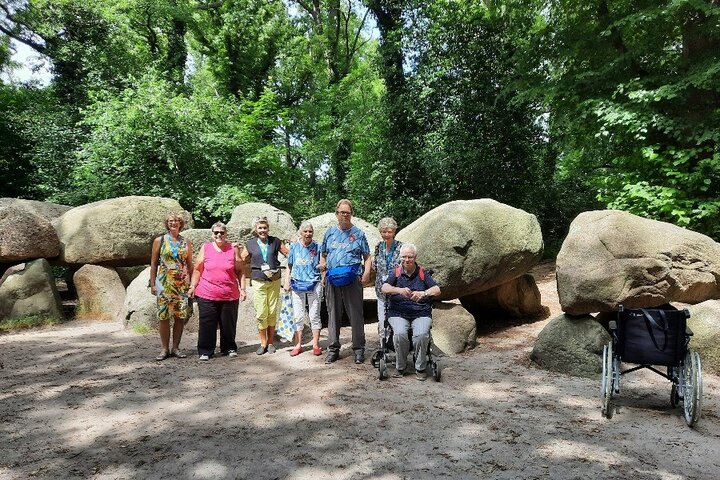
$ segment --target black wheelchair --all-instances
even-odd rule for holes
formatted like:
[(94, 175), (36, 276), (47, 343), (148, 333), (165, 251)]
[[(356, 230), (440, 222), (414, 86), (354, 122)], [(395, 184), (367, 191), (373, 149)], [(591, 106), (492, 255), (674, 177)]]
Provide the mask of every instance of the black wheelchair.
[[(391, 325), (387, 321), (387, 309), (386, 311), (386, 319), (383, 326), (384, 335), (380, 337), (380, 348), (373, 358), (372, 363), (378, 370), (378, 377), (380, 381), (388, 378), (388, 365), (392, 364), (395, 360), (395, 352), (393, 340), (394, 332)], [(441, 380), (441, 373), (440, 366), (434, 358), (432, 351), (433, 346), (432, 331), (431, 327), (429, 334), (429, 340), (426, 353), (427, 361), (427, 365), (434, 380), (438, 382)], [(412, 327), (410, 327), (408, 333), (408, 338), (410, 342), (410, 349), (413, 353), (413, 364), (415, 363), (417, 353), (412, 341)]]
[[(688, 347), (693, 333), (687, 326), (687, 320), (690, 316), (688, 309), (678, 310), (670, 305), (649, 309), (630, 309), (619, 305), (617, 319), (609, 322), (609, 328), (612, 339), (603, 349), (601, 389), (602, 401), (602, 415), (612, 419), (613, 411), (612, 399), (614, 394), (620, 394), (620, 377), (643, 368), (650, 370), (671, 381), (670, 403), (674, 408), (683, 403), (685, 421), (690, 428), (699, 420), (703, 390), (701, 361), (698, 353)], [(638, 364), (626, 370), (621, 370), (622, 362)], [(666, 367), (666, 374), (654, 367), (661, 366)]]

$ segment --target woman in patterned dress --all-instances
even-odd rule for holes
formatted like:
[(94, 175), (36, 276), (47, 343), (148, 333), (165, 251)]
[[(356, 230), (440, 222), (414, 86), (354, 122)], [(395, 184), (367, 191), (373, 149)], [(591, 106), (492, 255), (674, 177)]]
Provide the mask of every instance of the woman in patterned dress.
[[(386, 325), (385, 320), (387, 295), (380, 290), (390, 274), (396, 267), (400, 265), (400, 249), (403, 243), (395, 239), (395, 235), (397, 230), (397, 224), (393, 218), (387, 217), (381, 219), (377, 225), (383, 241), (379, 242), (375, 247), (372, 267), (376, 274), (375, 287), (377, 299), (378, 333), (381, 339), (385, 334)], [(379, 359), (379, 350), (373, 356), (372, 361), (374, 365)]]
[[(191, 314), (189, 310), (188, 293), (190, 274), (193, 268), (192, 257), (192, 243), (180, 235), (180, 231), (184, 226), (184, 219), (178, 213), (171, 213), (166, 216), (165, 222), (168, 233), (157, 238), (153, 241), (151, 262), (150, 279), (151, 293), (156, 296), (158, 309), (159, 331), (162, 349), (156, 360), (161, 361), (171, 356), (182, 358), (187, 357), (179, 348), (185, 322)], [(172, 348), (170, 348), (170, 320), (173, 320), (173, 336)]]

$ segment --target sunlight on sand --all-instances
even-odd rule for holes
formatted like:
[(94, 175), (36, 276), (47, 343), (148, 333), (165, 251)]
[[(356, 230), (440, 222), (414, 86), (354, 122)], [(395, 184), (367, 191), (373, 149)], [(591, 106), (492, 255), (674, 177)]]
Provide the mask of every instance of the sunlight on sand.
[(616, 452), (608, 450), (595, 444), (590, 444), (561, 439), (540, 445), (537, 450), (541, 456), (550, 458), (571, 460), (584, 459), (588, 461), (604, 463), (609, 466), (617, 466), (635, 461), (634, 459)]

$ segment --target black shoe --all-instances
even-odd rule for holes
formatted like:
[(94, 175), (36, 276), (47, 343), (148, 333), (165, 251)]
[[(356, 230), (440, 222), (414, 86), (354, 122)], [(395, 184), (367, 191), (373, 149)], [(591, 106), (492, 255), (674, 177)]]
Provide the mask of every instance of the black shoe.
[(337, 352), (331, 351), (327, 356), (325, 360), (325, 364), (330, 364), (336, 362), (339, 358), (339, 353)]
[(358, 351), (355, 355), (355, 363), (358, 364), (363, 364), (365, 360), (365, 358), (364, 351)]

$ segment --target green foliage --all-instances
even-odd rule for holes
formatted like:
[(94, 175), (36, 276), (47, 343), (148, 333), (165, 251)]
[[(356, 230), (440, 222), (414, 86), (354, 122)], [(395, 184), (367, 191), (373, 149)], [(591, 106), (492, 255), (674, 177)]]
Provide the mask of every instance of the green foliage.
[(606, 205), (691, 228), (720, 239), (720, 229), (713, 220), (720, 196), (720, 152), (717, 142), (720, 132), (720, 32), (717, 28), (720, 7), (713, 2), (669, 1), (650, 2), (604, 1), (594, 5), (565, 0), (551, 2), (547, 27), (540, 31), (541, 51), (551, 66), (549, 72), (551, 83), (542, 87), (553, 115), (552, 134), (561, 152), (559, 169), (564, 175), (582, 178)]
[(86, 111), (83, 123), (91, 133), (78, 152), (78, 160), (73, 172), (73, 190), (76, 197), (85, 196), (85, 201), (128, 195), (149, 195), (175, 198), (202, 222), (231, 211), (233, 200), (254, 199), (273, 202), (280, 192), (290, 192), (294, 190), (271, 143), (266, 140), (267, 133), (272, 131), (275, 106), (274, 95), (268, 91), (256, 102), (241, 102), (200, 92), (189, 96), (175, 92), (169, 84), (152, 73), (143, 77), (133, 88), (129, 88), (117, 95), (102, 93)]
[[(0, 84), (0, 187), (2, 195), (51, 200), (74, 205), (121, 195), (173, 196), (191, 211), (200, 225), (227, 218), (239, 202), (267, 201), (301, 219), (331, 210), (340, 196), (353, 198), (358, 215), (371, 221), (390, 214), (403, 226), (435, 206), (448, 200), (490, 197), (537, 214), (549, 245), (564, 237), (569, 221), (580, 211), (608, 206), (671, 222), (720, 238), (716, 217), (720, 208), (720, 57), (720, 6), (708, 0), (601, 0), (591, 3), (575, 0), (476, 2), (445, 0), (320, 0), (308, 3), (292, 0), (199, 2), (194, 0), (39, 0), (31, 2), (9, 0), (0, 11), (0, 68), (9, 62), (8, 38), (12, 37), (49, 58), (54, 76), (47, 89)], [(370, 11), (381, 37), (367, 30)]]
[(139, 335), (146, 335), (152, 332), (152, 328), (149, 325), (145, 324), (135, 324), (132, 329), (134, 333), (138, 334)]
[(55, 317), (38, 315), (30, 315), (32, 316), (27, 316), (4, 320), (0, 324), (0, 332), (4, 331), (6, 332), (45, 327), (60, 324), (61, 320)]
[(27, 153), (31, 149), (31, 145), (23, 134), (17, 119), (32, 105), (33, 92), (28, 89), (9, 86), (0, 84), (0, 109), (3, 113), (0, 117), (0, 166), (0, 197), (23, 197), (32, 196), (34, 188), (32, 180), (34, 170), (27, 157)]
[(288, 20), (282, 0), (271, 0), (260, 2), (253, 0), (230, 0), (221, 2), (208, 8), (195, 10), (191, 27), (197, 50), (203, 55), (207, 57), (208, 65), (223, 94), (256, 99), (260, 97), (268, 82), (267, 76), (286, 37)]

